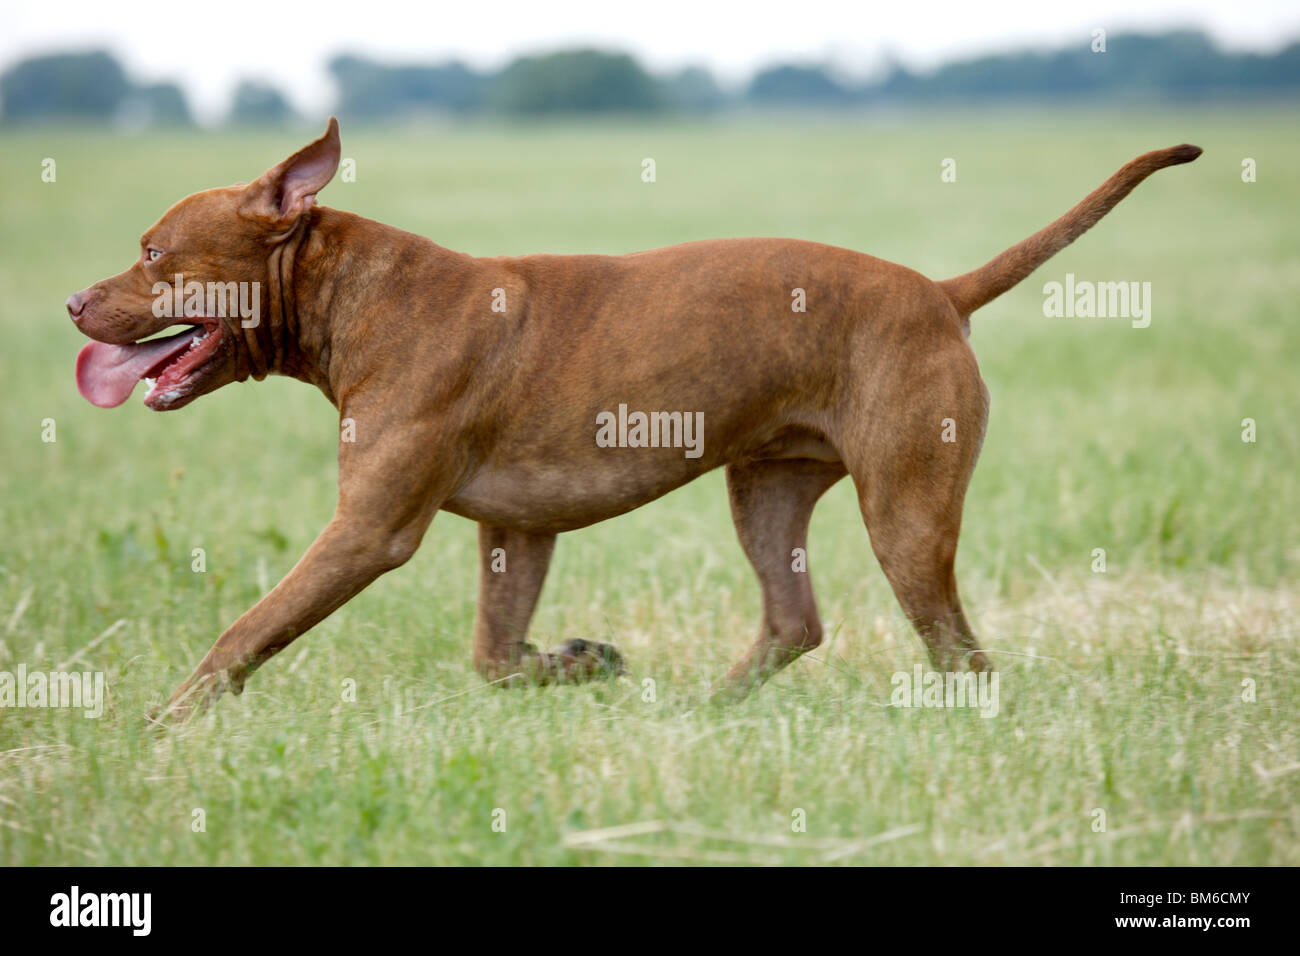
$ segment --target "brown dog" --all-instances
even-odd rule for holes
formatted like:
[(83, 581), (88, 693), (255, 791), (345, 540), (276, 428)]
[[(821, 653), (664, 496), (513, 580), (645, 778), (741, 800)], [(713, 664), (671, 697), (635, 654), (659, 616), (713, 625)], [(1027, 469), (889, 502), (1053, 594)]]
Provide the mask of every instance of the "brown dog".
[[(630, 511), (719, 466), (725, 466), (734, 524), (763, 589), (763, 619), (758, 638), (718, 689), (740, 694), (822, 640), (812, 587), (791, 552), (804, 548), (812, 507), (831, 484), (851, 474), (875, 554), (937, 667), (988, 668), (963, 613), (953, 572), (963, 499), (984, 435), (989, 397), (967, 340), (970, 313), (1012, 287), (1090, 227), (1154, 170), (1194, 160), (1202, 150), (1189, 144), (1151, 152), (1131, 161), (1066, 215), (973, 272), (941, 282), (861, 253), (799, 240), (751, 239), (698, 242), (622, 256), (581, 255), (478, 259), (371, 220), (314, 204), (340, 162), (338, 125), (331, 119), (325, 135), (251, 183), (199, 192), (174, 205), (141, 239), (141, 256), (128, 270), (68, 298), (68, 313), (92, 341), (77, 358), (77, 386), (95, 405), (120, 405), (140, 378), (156, 378), (143, 401), (156, 410), (176, 409), (229, 382), (281, 373), (316, 385), (340, 412), (339, 493), (335, 516), (287, 577), (227, 630), (171, 698), (167, 711), (184, 714), (227, 688), (239, 692), (250, 672), (387, 571), (409, 560), (440, 508), (480, 523), (481, 582), (474, 641), (474, 665), (489, 680), (522, 673), (542, 683), (618, 670), (622, 660), (609, 646), (577, 641), (541, 654), (524, 640), (558, 534)], [(177, 323), (189, 326), (170, 338), (139, 341)]]

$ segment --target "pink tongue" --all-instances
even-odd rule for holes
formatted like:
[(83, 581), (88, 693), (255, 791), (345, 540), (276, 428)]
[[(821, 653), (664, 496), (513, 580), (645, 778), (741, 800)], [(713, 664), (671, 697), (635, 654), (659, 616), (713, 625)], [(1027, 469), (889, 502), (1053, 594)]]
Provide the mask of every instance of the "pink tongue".
[(144, 344), (113, 345), (92, 341), (80, 351), (76, 364), (76, 383), (81, 394), (94, 405), (105, 408), (118, 406), (129, 398), (137, 382), (155, 367), (188, 348), (190, 340), (202, 329), (196, 328)]

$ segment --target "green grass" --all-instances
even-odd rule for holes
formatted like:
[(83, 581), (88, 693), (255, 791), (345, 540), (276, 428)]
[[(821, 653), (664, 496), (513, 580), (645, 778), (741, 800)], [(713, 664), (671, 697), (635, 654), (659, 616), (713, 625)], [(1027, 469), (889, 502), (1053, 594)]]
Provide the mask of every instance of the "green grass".
[[(968, 270), (1058, 216), (1136, 152), (1191, 140), (1207, 149), (1198, 163), (1155, 175), (1082, 241), (974, 319), (974, 345), (993, 396), (991, 428), (968, 498), (958, 575), (972, 622), (1002, 664), (1000, 713), (889, 708), (890, 675), (925, 660), (874, 561), (848, 483), (835, 487), (815, 513), (809, 553), (830, 642), (737, 707), (709, 707), (705, 691), (756, 633), (759, 591), (731, 531), (720, 473), (630, 515), (561, 539), (532, 634), (544, 646), (575, 636), (615, 641), (628, 656), (633, 677), (616, 684), (511, 692), (484, 687), (469, 663), (476, 572), (473, 524), (442, 514), (417, 555), (288, 649), (204, 720), (157, 739), (140, 716), (186, 675), (223, 628), (287, 571), (333, 512), (335, 412), (313, 389), (281, 380), (228, 388), (175, 415), (91, 408), (73, 388), (73, 360), (82, 340), (62, 311), (67, 294), (130, 265), (139, 235), (182, 194), (255, 176), (317, 132), (129, 137), (67, 131), (5, 133), (0, 143), (0, 437), (0, 670), (51, 670), (93, 643), (70, 667), (104, 671), (110, 705), (98, 721), (67, 710), (0, 709), (0, 864), (814, 862), (909, 864), (1300, 864), (1300, 667), (1297, 663), (1300, 431), (1296, 398), (1300, 285), (1300, 126), (1282, 112), (964, 116), (598, 126), (450, 127), (429, 132), (342, 130), (358, 181), (330, 185), (323, 200), (476, 254), (631, 250), (719, 235), (790, 235), (846, 245), (943, 277)], [(1043, 318), (1041, 285), (1069, 272), (1082, 279), (1151, 281), (1156, 315), (1148, 330), (1117, 320)], [(590, 836), (590, 830), (659, 821), (644, 832)], [(1258, 183), (1240, 182), (1245, 156), (1258, 160)], [(944, 157), (957, 159), (958, 182), (939, 182)], [(207, 573), (189, 570), (194, 547), (207, 549)], [(645, 156), (657, 160), (657, 183), (639, 181)], [(57, 182), (41, 182), (42, 158), (57, 160)], [(1106, 548), (1107, 573), (1092, 573), (1092, 549)], [(1258, 442), (1240, 441), (1245, 417), (1257, 420)], [(45, 418), (56, 420), (57, 442), (41, 442)]]

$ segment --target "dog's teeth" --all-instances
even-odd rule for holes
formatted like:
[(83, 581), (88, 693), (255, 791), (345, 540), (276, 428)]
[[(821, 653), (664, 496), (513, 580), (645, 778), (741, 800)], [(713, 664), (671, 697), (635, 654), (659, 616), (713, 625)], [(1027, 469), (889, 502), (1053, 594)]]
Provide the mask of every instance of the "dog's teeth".
[(147, 399), (156, 386), (156, 380), (151, 378), (144, 378), (143, 380), (146, 385), (146, 389), (145, 398)]

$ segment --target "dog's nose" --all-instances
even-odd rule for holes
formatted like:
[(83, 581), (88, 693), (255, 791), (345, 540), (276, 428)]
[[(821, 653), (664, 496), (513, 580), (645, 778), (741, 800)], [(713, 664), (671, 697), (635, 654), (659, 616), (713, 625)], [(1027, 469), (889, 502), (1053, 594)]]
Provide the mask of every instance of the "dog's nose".
[(84, 291), (70, 295), (66, 301), (66, 306), (70, 316), (75, 321), (79, 319), (84, 308), (86, 300)]

